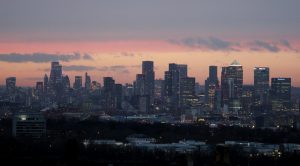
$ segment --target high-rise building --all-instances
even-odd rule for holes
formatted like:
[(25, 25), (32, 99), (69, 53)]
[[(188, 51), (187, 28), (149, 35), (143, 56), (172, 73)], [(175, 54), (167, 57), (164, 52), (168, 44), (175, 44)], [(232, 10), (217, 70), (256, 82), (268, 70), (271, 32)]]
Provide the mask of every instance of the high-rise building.
[(167, 109), (173, 112), (177, 112), (180, 106), (180, 101), (179, 103), (180, 97), (180, 82), (179, 77), (180, 79), (180, 73), (178, 67), (178, 65), (174, 63), (170, 63), (169, 66), (169, 70), (165, 72), (164, 92), (164, 97), (166, 104), (166, 109)]
[(9, 77), (7, 78), (6, 79), (6, 90), (9, 95), (14, 94), (16, 90), (16, 77)]
[(73, 87), (74, 89), (78, 90), (82, 88), (82, 76), (75, 76), (75, 81)]
[(62, 82), (62, 66), (58, 63), (60, 62), (52, 62), (51, 64), (50, 79), (50, 84), (53, 86)]
[(155, 94), (155, 98), (157, 99), (161, 99), (163, 95), (163, 90), (164, 80), (160, 79), (156, 79), (158, 80), (155, 80), (155, 91), (154, 89)]
[(188, 68), (186, 64), (177, 64), (177, 69), (179, 72), (179, 80), (180, 82), (182, 78), (184, 78), (188, 77)]
[(145, 95), (148, 95), (149, 97), (150, 105), (152, 105), (154, 101), (154, 83), (155, 77), (154, 66), (153, 61), (143, 61), (142, 64), (142, 73), (145, 77), (145, 83), (144, 81), (145, 87)]
[(218, 107), (219, 97), (218, 99), (219, 91), (219, 83), (217, 73), (217, 66), (209, 66), (209, 76), (205, 81), (205, 101), (208, 106), (210, 110), (216, 110), (218, 109), (217, 105)]
[(218, 78), (217, 71), (218, 67), (216, 66), (209, 66), (209, 78), (211, 82), (219, 83), (218, 82)]
[(42, 99), (43, 95), (44, 95), (44, 87), (43, 82), (36, 82), (35, 94), (39, 100)]
[(145, 74), (138, 74), (136, 75), (135, 88), (135, 94), (138, 100), (138, 105), (140, 113), (141, 112), (149, 112), (150, 108), (150, 95), (147, 93), (150, 91), (147, 91), (146, 77)]
[(122, 84), (115, 84), (116, 101), (116, 108), (118, 109), (122, 109), (123, 94), (123, 88)]
[(148, 113), (150, 110), (150, 105), (149, 96), (147, 95), (141, 95), (143, 96), (139, 96), (139, 112), (146, 113)]
[(146, 79), (144, 74), (137, 74), (136, 77), (135, 85), (134, 89), (135, 93), (136, 96), (147, 95), (146, 92), (146, 85), (145, 87), (146, 83), (145, 85), (146, 80), (144, 79)]
[(271, 81), (271, 89), (270, 94), (271, 96), (272, 110), (278, 111), (282, 111), (287, 110), (291, 108), (291, 78), (272, 78)]
[(47, 94), (49, 89), (49, 79), (46, 73), (44, 76), (44, 93)]
[(195, 93), (195, 78), (193, 77), (184, 77), (186, 78), (181, 78), (180, 85), (180, 107), (183, 108), (189, 108), (193, 106), (194, 102), (195, 98), (196, 100)]
[(123, 94), (124, 97), (127, 101), (131, 99), (134, 95), (134, 86), (131, 84), (127, 84), (129, 83), (125, 84), (124, 89), (124, 96)]
[(230, 112), (231, 111), (237, 111), (241, 109), (241, 99), (243, 92), (243, 70), (242, 65), (240, 65), (235, 59), (235, 61), (231, 63), (228, 67), (222, 67), (221, 82), (221, 93), (222, 105), (224, 108), (228, 107)]
[(164, 76), (164, 81), (163, 92), (162, 90), (163, 94), (162, 94), (164, 101), (165, 99), (166, 104), (167, 104), (171, 103), (172, 89), (172, 72), (168, 71), (165, 71)]
[(69, 90), (71, 87), (70, 80), (68, 76), (69, 75), (65, 75), (64, 77), (63, 75), (63, 80), (62, 81), (64, 92), (69, 92)]
[(258, 106), (262, 106), (267, 104), (269, 99), (269, 68), (267, 67), (255, 67), (254, 70), (254, 104)]
[(94, 93), (95, 91), (100, 93), (101, 91), (100, 92), (101, 88), (101, 84), (100, 83), (96, 81), (92, 81), (91, 85), (91, 89)]
[(248, 113), (253, 112), (253, 100), (254, 86), (250, 85), (244, 85), (243, 88), (243, 93), (241, 101), (242, 105), (243, 111), (248, 112)]
[(85, 87), (86, 91), (90, 91), (91, 89), (91, 77), (89, 76), (87, 72), (85, 74)]
[(61, 96), (63, 95), (62, 84), (62, 66), (58, 63), (60, 62), (52, 62), (51, 65), (50, 76), (49, 80), (47, 93), (50, 99), (55, 101), (59, 101)]
[(103, 88), (103, 107), (105, 111), (114, 111), (116, 108), (116, 102), (115, 85), (115, 80), (111, 77), (104, 77), (103, 80), (104, 85)]

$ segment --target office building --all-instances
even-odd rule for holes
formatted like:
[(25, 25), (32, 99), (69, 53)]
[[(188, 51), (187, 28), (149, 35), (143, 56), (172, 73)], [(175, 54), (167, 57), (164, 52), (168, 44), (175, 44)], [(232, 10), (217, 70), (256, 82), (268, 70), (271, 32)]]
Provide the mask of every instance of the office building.
[(91, 89), (91, 78), (86, 71), (85, 76), (85, 89), (88, 93)]
[(220, 102), (218, 99), (219, 94), (220, 92), (219, 87), (219, 83), (217, 73), (217, 66), (209, 66), (209, 76), (205, 81), (205, 102), (208, 106), (209, 110), (213, 111), (218, 109), (218, 102)]
[(269, 89), (270, 91), (269, 82), (269, 78), (270, 72), (268, 67), (255, 67), (254, 70), (254, 105), (259, 106), (265, 106), (268, 104), (269, 96)]
[(118, 109), (122, 109), (123, 94), (123, 88), (122, 84), (115, 84), (116, 101), (116, 108)]
[(9, 94), (10, 95), (15, 93), (16, 89), (16, 77), (9, 77), (7, 78), (6, 79), (6, 90), (7, 94)]
[(115, 84), (115, 80), (111, 77), (105, 77), (104, 76), (103, 81), (104, 84), (103, 89), (103, 107), (105, 111), (115, 111), (116, 109), (116, 101)]
[(172, 64), (169, 64), (169, 70), (165, 72), (164, 91), (164, 99), (166, 103), (166, 109), (171, 111), (175, 113), (176, 112), (177, 112), (180, 107), (180, 101), (179, 103), (180, 93), (180, 83), (179, 79), (180, 77), (180, 73), (178, 67), (178, 65), (174, 63), (170, 63)]
[(50, 82), (51, 86), (55, 86), (56, 84), (60, 84), (62, 81), (62, 66), (58, 63), (60, 62), (53, 62), (51, 63), (50, 78)]
[(75, 76), (75, 81), (73, 87), (75, 90), (80, 90), (82, 87), (82, 76)]
[(184, 109), (187, 108), (191, 108), (193, 105), (196, 98), (195, 95), (195, 78), (193, 77), (184, 77), (186, 78), (181, 78), (180, 85), (180, 107)]
[(271, 89), (270, 94), (271, 96), (272, 110), (277, 111), (285, 111), (290, 109), (291, 107), (291, 78), (272, 78), (271, 81)]
[(153, 61), (143, 61), (142, 64), (142, 74), (143, 74), (145, 79), (144, 86), (145, 90), (144, 94), (149, 96), (150, 105), (153, 105), (154, 99), (154, 90), (155, 84), (154, 82), (155, 78), (154, 65)]
[(36, 82), (35, 94), (38, 100), (42, 99), (44, 95), (44, 87), (43, 82)]
[(241, 99), (243, 91), (243, 70), (242, 65), (240, 65), (235, 59), (235, 61), (231, 63), (228, 67), (222, 67), (221, 80), (221, 103), (223, 107), (227, 107), (229, 111), (233, 111), (235, 112), (241, 110)]

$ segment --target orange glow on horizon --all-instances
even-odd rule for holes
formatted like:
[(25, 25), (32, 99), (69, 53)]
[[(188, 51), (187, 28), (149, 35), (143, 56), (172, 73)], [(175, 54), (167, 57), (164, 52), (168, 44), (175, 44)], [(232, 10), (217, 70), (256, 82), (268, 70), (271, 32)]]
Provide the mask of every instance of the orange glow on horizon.
[[(156, 69), (156, 78), (163, 78), (164, 71), (167, 70), (169, 63), (188, 64), (189, 70), (189, 76), (195, 77), (198, 82), (203, 85), (204, 81), (208, 75), (208, 65), (219, 65), (218, 72), (220, 78), (221, 67), (227, 65), (236, 58), (244, 66), (244, 84), (252, 84), (253, 80), (253, 68), (257, 66), (265, 66), (270, 67), (271, 77), (292, 77), (292, 82), (293, 86), (300, 86), (300, 78), (299, 67), (300, 57), (299, 52), (291, 52), (283, 51), (275, 53), (260, 51), (255, 52), (247, 51), (234, 52), (214, 51), (194, 50), (180, 46), (171, 44), (166, 41), (158, 40), (140, 41), (136, 41), (118, 41), (96, 42), (74, 42), (30, 43), (0, 43), (0, 53), (31, 53), (35, 52), (56, 53), (69, 53), (78, 52), (91, 54), (94, 60), (82, 60), (67, 62), (61, 62), (62, 66), (79, 65), (93, 66), (98, 69), (87, 71), (91, 76), (93, 80), (102, 82), (102, 76), (113, 76), (117, 83), (131, 83), (135, 78), (135, 74), (141, 73), (141, 68), (136, 66), (141, 65), (143, 60), (154, 60)], [(14, 63), (0, 62), (0, 68), (2, 72), (0, 72), (0, 84), (5, 84), (5, 78), (11, 76), (17, 76), (17, 86), (35, 86), (35, 82), (39, 80), (42, 81), (43, 77), (46, 72), (49, 76), (49, 71), (44, 70), (50, 68), (50, 63), (34, 63), (30, 62), (24, 63)], [(119, 71), (104, 71), (98, 70), (102, 67), (115, 66), (124, 66), (130, 73), (123, 73)], [(64, 74), (68, 74), (72, 83), (75, 75), (80, 75), (84, 76), (85, 71), (64, 71)], [(130, 56), (122, 56), (124, 52), (134, 54)], [(295, 42), (293, 46), (300, 46), (299, 42)]]

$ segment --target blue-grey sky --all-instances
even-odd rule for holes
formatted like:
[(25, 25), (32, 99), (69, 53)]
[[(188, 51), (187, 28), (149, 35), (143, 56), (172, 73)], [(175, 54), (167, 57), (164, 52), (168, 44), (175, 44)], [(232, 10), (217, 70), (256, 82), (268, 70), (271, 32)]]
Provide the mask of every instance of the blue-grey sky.
[(300, 37), (300, 14), (299, 10), (300, 4), (300, 0), (1, 0), (0, 5), (0, 41), (7, 41), (15, 40), (20, 41), (62, 41), (75, 40), (79, 41), (104, 40), (143, 39), (165, 39), (180, 38), (198, 36), (213, 36), (222, 38), (253, 39), (273, 38), (280, 39), (290, 39)]
[(49, 72), (50, 61), (59, 59), (64, 67), (64, 74), (68, 74), (72, 80), (75, 75), (83, 75), (87, 70), (92, 78), (99, 81), (102, 76), (113, 76), (117, 82), (128, 83), (135, 79), (135, 74), (141, 72), (140, 65), (142, 60), (155, 60), (156, 78), (164, 78), (164, 72), (167, 68), (169, 63), (181, 63), (189, 65), (189, 76), (193, 76), (202, 84), (207, 77), (209, 65), (225, 66), (236, 58), (244, 67), (244, 83), (253, 84), (253, 66), (268, 66), (271, 70), (271, 77), (292, 77), (292, 85), (300, 86), (299, 68), (300, 56), (300, 0), (0, 0), (0, 80), (0, 84), (4, 84), (5, 77), (16, 76), (18, 85), (33, 85), (37, 78), (42, 79), (45, 73)]

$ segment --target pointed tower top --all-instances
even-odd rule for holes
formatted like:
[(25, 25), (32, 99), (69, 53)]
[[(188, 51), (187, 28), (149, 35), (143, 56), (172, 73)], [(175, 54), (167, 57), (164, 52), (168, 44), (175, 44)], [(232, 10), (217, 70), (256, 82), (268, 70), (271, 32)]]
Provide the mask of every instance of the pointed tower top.
[(229, 65), (232, 66), (241, 66), (241, 64), (236, 60), (235, 60)]

